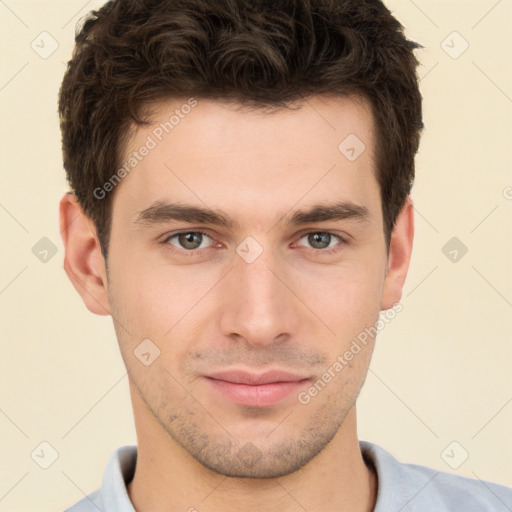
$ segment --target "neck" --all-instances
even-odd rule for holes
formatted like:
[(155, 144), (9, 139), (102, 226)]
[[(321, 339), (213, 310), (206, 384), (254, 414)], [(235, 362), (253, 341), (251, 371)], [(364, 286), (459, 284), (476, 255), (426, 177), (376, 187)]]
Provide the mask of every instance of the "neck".
[(138, 443), (138, 455), (134, 478), (127, 487), (129, 496), (137, 512), (149, 512), (200, 511), (223, 512), (234, 510), (242, 512), (268, 512), (278, 510), (285, 512), (307, 512), (334, 510), (341, 512), (371, 512), (374, 508), (377, 490), (377, 481), (374, 471), (366, 466), (360, 451), (356, 430), (356, 416), (355, 405), (349, 412), (341, 428), (324, 450), (298, 471), (280, 478), (258, 479), (225, 477), (206, 468), (190, 456), (182, 447), (175, 443), (150, 414), (146, 407), (135, 398), (134, 405)]

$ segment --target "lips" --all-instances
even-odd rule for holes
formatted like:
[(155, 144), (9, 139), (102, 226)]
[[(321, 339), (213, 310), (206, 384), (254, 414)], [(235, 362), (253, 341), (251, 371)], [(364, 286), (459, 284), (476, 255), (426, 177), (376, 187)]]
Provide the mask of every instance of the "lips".
[(300, 390), (307, 382), (310, 378), (284, 371), (274, 370), (259, 374), (244, 371), (232, 370), (215, 373), (205, 376), (206, 381), (219, 393), (236, 404), (254, 407), (268, 407), (277, 404)]

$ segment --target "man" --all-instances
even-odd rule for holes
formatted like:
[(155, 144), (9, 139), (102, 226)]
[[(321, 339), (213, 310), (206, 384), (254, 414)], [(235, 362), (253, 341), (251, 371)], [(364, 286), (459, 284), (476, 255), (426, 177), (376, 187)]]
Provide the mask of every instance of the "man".
[(59, 95), (65, 169), (73, 192), (63, 196), (60, 206), (66, 271), (90, 311), (112, 317), (129, 380), (139, 446), (119, 448), (108, 464), (101, 489), (68, 510), (77, 511), (367, 511), (512, 511), (512, 491), (502, 486), (450, 475), (419, 466), (401, 464), (381, 447), (357, 440), (356, 401), (369, 367), (380, 313), (398, 310), (413, 245), (413, 210), (410, 195), (422, 121), (414, 51), (417, 45), (404, 38), (402, 27), (379, 0), (251, 2), (242, 0), (114, 0), (92, 15), (82, 28)]

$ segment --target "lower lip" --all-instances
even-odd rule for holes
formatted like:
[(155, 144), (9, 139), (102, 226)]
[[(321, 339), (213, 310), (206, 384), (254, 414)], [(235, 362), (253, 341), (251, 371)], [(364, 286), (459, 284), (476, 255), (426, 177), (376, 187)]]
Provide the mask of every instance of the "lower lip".
[(235, 383), (209, 378), (207, 379), (215, 389), (236, 404), (255, 407), (266, 407), (274, 405), (293, 394), (297, 394), (307, 381), (307, 379), (299, 381), (285, 382), (277, 382), (258, 385), (252, 385)]

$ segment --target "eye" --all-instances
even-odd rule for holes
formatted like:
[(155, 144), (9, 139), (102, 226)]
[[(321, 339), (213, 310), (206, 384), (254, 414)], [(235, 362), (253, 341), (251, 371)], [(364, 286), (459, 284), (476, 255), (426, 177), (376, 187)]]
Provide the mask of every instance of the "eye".
[[(205, 249), (213, 245), (214, 241), (208, 234), (202, 231), (184, 231), (170, 235), (161, 242), (164, 244), (171, 245), (179, 250), (190, 253)], [(335, 252), (340, 249), (340, 246), (347, 242), (342, 236), (329, 232), (311, 232), (303, 235), (296, 245), (309, 247), (311, 249), (325, 254), (329, 254)]]
[(187, 251), (192, 251), (198, 249), (202, 249), (208, 247), (206, 240), (212, 240), (206, 233), (199, 231), (189, 231), (187, 232), (176, 233), (166, 238), (162, 243), (169, 243), (174, 246), (180, 249), (184, 249)]
[[(329, 249), (334, 248), (338, 245), (346, 241), (340, 236), (333, 233), (327, 232), (311, 232), (302, 236), (300, 240), (306, 239), (307, 243), (313, 249), (322, 251), (327, 252), (334, 252), (330, 250), (326, 251), (325, 249)], [(299, 243), (298, 245), (304, 245)]]

